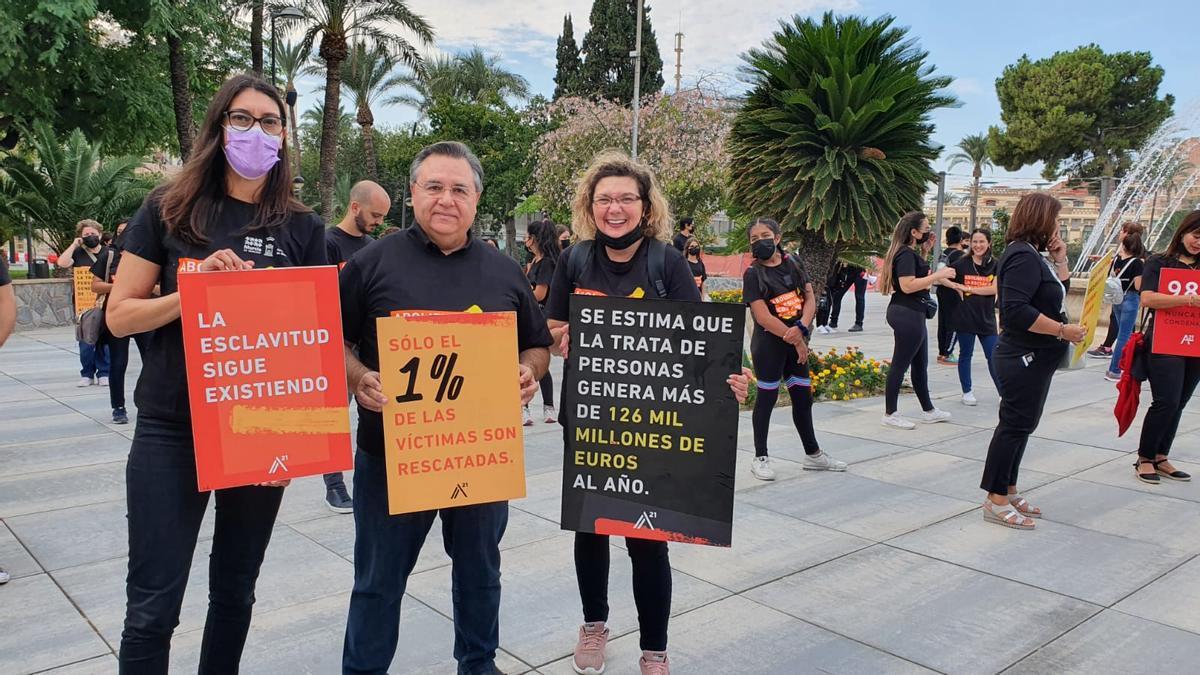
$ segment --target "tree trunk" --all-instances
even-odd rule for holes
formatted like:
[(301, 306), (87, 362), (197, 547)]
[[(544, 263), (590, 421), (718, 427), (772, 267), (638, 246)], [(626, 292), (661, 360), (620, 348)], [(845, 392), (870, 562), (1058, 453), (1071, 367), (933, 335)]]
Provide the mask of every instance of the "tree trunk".
[(301, 157), (300, 142), (298, 137), (296, 119), (296, 110), (294, 105), (290, 106), (289, 119), (290, 130), (289, 133), (290, 142), (293, 153), (293, 160), (294, 166), (293, 177), (301, 176)]
[(339, 123), (340, 83), (340, 59), (331, 59), (326, 62), (326, 84), (320, 148), (320, 167), (319, 186), (322, 214), (326, 222), (331, 222), (334, 210), (333, 197), (333, 190), (335, 178), (335, 164), (337, 148), (337, 134)]
[(168, 34), (167, 39), (170, 76), (177, 135), (181, 159), (186, 161), (190, 154), (192, 148), (193, 134), (192, 99), (188, 81), (188, 70), (180, 37)]
[(504, 224), (507, 254), (515, 260), (517, 259), (516, 240), (516, 232), (515, 219), (511, 216), (505, 219)]
[(368, 106), (360, 105), (357, 115), (357, 121), (360, 126), (366, 165), (367, 174), (370, 179), (377, 182), (379, 178), (377, 156), (374, 144), (373, 115)]
[(976, 229), (978, 201), (980, 185), (980, 178), (978, 167), (973, 178), (973, 183), (970, 210), (970, 231), (972, 232)]
[(264, 73), (263, 64), (264, 60), (263, 55), (264, 5), (263, 0), (255, 0), (252, 7), (252, 12), (250, 38), (250, 45), (252, 61), (252, 70), (261, 77)]
[(815, 296), (819, 300), (825, 289), (827, 277), (835, 259), (837, 252), (836, 247), (827, 241), (821, 233), (808, 230), (801, 230), (797, 233), (798, 250), (797, 255), (813, 287)]

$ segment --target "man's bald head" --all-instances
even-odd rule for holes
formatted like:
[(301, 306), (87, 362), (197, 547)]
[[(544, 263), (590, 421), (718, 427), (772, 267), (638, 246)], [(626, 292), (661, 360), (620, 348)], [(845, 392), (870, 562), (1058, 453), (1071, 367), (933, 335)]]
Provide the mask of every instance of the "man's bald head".
[(368, 234), (381, 224), (391, 207), (391, 199), (387, 192), (378, 184), (368, 179), (357, 183), (351, 188), (349, 209), (347, 215), (353, 218), (354, 223), (360, 234)]

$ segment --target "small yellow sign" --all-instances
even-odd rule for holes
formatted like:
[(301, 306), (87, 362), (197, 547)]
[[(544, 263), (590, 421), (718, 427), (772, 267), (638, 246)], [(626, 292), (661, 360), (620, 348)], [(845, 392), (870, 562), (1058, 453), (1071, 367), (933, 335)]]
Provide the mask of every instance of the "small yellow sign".
[(83, 312), (96, 306), (98, 297), (92, 290), (92, 282), (95, 277), (89, 267), (73, 267), (73, 278), (75, 309), (77, 316)]
[(1109, 276), (1113, 260), (1113, 253), (1109, 252), (1094, 264), (1090, 271), (1080, 320), (1087, 330), (1084, 339), (1073, 347), (1074, 351), (1072, 358), (1071, 365), (1076, 366), (1080, 361), (1094, 338), (1102, 306), (1106, 282)]

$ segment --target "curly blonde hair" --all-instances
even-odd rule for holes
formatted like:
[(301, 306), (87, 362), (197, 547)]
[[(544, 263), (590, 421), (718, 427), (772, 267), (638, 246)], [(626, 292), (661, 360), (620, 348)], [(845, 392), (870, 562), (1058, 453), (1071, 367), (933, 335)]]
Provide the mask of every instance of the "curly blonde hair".
[(601, 179), (609, 177), (630, 177), (637, 183), (639, 194), (643, 201), (644, 234), (665, 241), (671, 241), (673, 226), (673, 219), (668, 201), (661, 191), (652, 170), (619, 150), (606, 150), (598, 154), (578, 181), (572, 203), (572, 229), (579, 240), (595, 239), (596, 227), (592, 212), (592, 202), (596, 186)]

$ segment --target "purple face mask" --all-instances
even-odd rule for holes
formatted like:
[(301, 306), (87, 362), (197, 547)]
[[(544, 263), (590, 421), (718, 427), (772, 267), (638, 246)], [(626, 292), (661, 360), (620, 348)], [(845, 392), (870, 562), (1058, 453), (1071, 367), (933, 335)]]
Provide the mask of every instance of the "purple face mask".
[(256, 126), (244, 131), (225, 126), (226, 140), (224, 147), (226, 159), (233, 170), (240, 176), (249, 180), (256, 180), (266, 175), (279, 160), (279, 152), (281, 144), (281, 137), (268, 135)]

